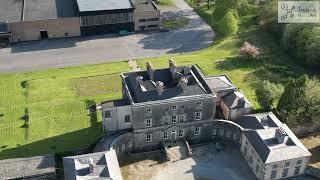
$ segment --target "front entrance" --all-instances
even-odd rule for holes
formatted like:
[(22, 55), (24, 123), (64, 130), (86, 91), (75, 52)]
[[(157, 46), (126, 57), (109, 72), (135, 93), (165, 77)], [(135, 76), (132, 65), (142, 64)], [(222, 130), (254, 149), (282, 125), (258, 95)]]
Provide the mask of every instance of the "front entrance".
[(176, 141), (176, 130), (172, 130), (171, 133), (171, 141), (174, 141), (172, 142)]
[(48, 32), (46, 31), (41, 30), (40, 32), (41, 40), (48, 39)]

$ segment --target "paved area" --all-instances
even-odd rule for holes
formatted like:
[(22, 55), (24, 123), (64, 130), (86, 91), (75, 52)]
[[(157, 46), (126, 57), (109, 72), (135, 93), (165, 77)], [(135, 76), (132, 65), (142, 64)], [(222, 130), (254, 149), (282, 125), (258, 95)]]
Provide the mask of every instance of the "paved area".
[(215, 150), (214, 144), (210, 144), (193, 147), (193, 157), (166, 162), (162, 162), (152, 157), (152, 154), (145, 155), (143, 160), (136, 160), (136, 162), (123, 167), (121, 169), (123, 175), (125, 180), (170, 180), (210, 180), (215, 179), (220, 180), (224, 179), (229, 180), (255, 180), (254, 174), (251, 171), (237, 148), (232, 145), (228, 146), (222, 151), (219, 152)]
[(27, 71), (41, 69), (71, 66), (86, 64), (93, 64), (113, 61), (146, 57), (153, 57), (167, 54), (186, 53), (195, 51), (206, 47), (212, 43), (214, 34), (212, 30), (192, 9), (187, 3), (182, 0), (176, 0), (176, 8), (165, 9), (162, 14), (162, 18), (166, 18), (172, 16), (184, 16), (190, 19), (189, 24), (181, 29), (167, 32), (154, 32), (134, 34), (127, 36), (118, 37), (117, 35), (107, 35), (79, 38), (58, 39), (52, 40), (19, 43), (14, 45), (10, 48), (0, 49), (0, 73)]

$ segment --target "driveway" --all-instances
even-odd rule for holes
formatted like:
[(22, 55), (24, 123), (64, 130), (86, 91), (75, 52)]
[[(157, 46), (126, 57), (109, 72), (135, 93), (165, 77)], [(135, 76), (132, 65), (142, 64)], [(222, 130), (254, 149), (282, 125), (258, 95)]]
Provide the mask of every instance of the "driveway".
[(173, 16), (185, 16), (191, 20), (188, 25), (180, 29), (167, 32), (153, 32), (132, 34), (128, 36), (108, 35), (85, 37), (80, 37), (64, 39), (58, 39), (42, 41), (26, 42), (15, 44), (10, 48), (0, 49), (0, 73), (17, 72), (34, 70), (60, 67), (73, 66), (87, 64), (94, 64), (129, 59), (133, 59), (145, 57), (154, 57), (168, 54), (187, 53), (199, 50), (204, 48), (211, 44), (214, 36), (214, 34), (210, 26), (205, 23), (192, 9), (187, 3), (182, 0), (176, 0), (176, 8), (163, 9), (162, 14), (162, 18)]

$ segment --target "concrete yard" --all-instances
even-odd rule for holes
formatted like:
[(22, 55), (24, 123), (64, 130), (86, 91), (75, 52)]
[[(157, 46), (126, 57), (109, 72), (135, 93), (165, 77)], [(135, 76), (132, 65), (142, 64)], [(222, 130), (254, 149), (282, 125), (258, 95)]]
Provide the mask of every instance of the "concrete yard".
[(40, 41), (18, 43), (13, 45), (9, 48), (0, 49), (0, 73), (27, 71), (33, 70), (62, 67), (89, 64), (93, 64), (102, 63), (110, 61), (124, 60), (145, 57), (153, 57), (168, 54), (187, 53), (199, 50), (205, 48), (211, 44), (213, 40), (214, 34), (210, 26), (201, 19), (184, 0), (176, 0), (176, 5), (172, 9), (164, 8), (161, 15), (162, 19), (174, 16), (183, 16), (190, 19), (189, 24), (179, 29), (166, 32), (153, 32), (139, 33), (126, 36), (110, 35), (106, 35), (86, 37), (80, 37), (64, 39), (56, 39)]
[(134, 159), (132, 163), (124, 166), (121, 169), (123, 176), (125, 180), (196, 180), (209, 180), (215, 179), (220, 180), (224, 179), (229, 180), (252, 180), (256, 178), (251, 171), (237, 148), (233, 145), (226, 146), (224, 150), (219, 152), (216, 149), (214, 144), (208, 144), (206, 145), (192, 147), (193, 155), (191, 158), (187, 158), (180, 160), (176, 160), (164, 162), (160, 156), (160, 152), (141, 155), (141, 159)]

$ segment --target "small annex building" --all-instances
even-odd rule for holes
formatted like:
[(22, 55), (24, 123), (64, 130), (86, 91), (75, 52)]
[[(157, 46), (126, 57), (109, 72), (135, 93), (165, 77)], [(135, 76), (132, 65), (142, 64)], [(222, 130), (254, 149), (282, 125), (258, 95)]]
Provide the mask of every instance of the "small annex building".
[(27, 41), (67, 37), (80, 36), (79, 19), (77, 11), (73, 0), (0, 0), (0, 23), (2, 27), (1, 29), (6, 31), (0, 33), (5, 35), (5, 37), (0, 37), (0, 41), (5, 42), (9, 41), (12, 42)]

